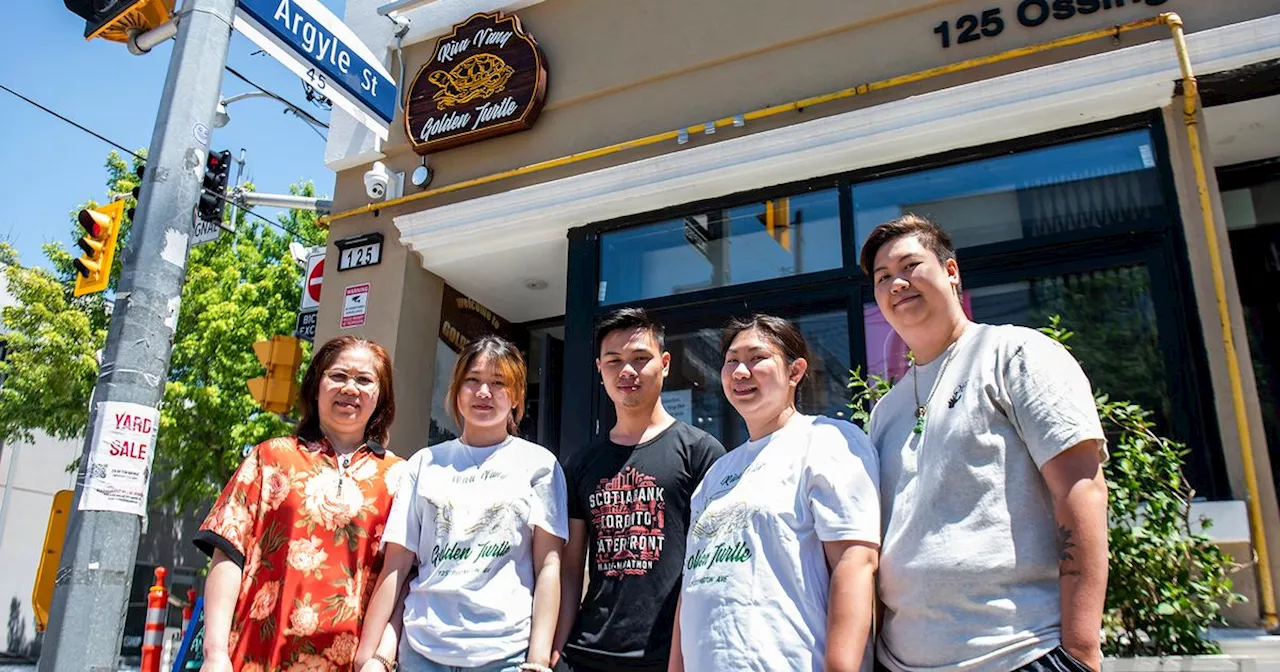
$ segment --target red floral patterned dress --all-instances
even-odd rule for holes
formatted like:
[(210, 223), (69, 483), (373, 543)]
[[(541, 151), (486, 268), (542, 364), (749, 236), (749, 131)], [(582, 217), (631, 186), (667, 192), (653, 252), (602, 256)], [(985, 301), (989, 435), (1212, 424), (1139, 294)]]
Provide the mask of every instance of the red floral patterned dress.
[(228, 649), (233, 666), (238, 672), (322, 672), (351, 670), (365, 610), (381, 567), (380, 539), (405, 462), (376, 444), (366, 444), (352, 454), (348, 467), (342, 468), (328, 441), (311, 442), (294, 437), (272, 439), (257, 446), (247, 457), (210, 512), (194, 542), (210, 556), (216, 547), (242, 567), (242, 582), (233, 617)]

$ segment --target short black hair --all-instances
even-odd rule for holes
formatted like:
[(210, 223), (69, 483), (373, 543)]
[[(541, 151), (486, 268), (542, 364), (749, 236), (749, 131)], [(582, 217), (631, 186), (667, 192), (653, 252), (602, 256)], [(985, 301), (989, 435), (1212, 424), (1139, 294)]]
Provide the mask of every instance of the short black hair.
[(868, 236), (863, 245), (860, 256), (860, 267), (869, 278), (873, 275), (875, 257), (883, 246), (900, 237), (911, 235), (918, 236), (922, 245), (934, 253), (941, 263), (956, 258), (956, 249), (949, 234), (940, 226), (926, 217), (909, 213), (893, 220), (880, 224)]
[(599, 356), (604, 340), (610, 333), (621, 330), (630, 331), (639, 328), (647, 330), (654, 337), (660, 352), (665, 350), (665, 327), (642, 308), (622, 308), (610, 312), (597, 323), (594, 336), (595, 342), (595, 351)]

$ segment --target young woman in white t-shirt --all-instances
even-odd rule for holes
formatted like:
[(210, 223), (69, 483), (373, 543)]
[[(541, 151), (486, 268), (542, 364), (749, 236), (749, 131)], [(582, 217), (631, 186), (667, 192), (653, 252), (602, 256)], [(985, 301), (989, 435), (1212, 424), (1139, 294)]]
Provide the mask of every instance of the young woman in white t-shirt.
[(726, 670), (851, 671), (863, 668), (873, 616), (873, 584), (880, 539), (877, 459), (865, 434), (849, 422), (800, 414), (796, 407), (797, 390), (807, 370), (807, 346), (801, 333), (786, 319), (758, 315), (746, 320), (733, 320), (722, 333), (722, 386), (726, 397), (746, 422), (750, 439), (714, 463), (693, 496), (681, 600), (673, 635), (672, 672), (720, 672)]
[(519, 352), (509, 341), (491, 336), (472, 341), (458, 357), (446, 402), (463, 432), (460, 438), (423, 449), (410, 458), (381, 538), (387, 555), (364, 621), (364, 634), (356, 658), (358, 672), (395, 672), (397, 664), (373, 653), (414, 565), (418, 569), (404, 598), (404, 626), (397, 667), (405, 672), (444, 672), (461, 669), (483, 672), (548, 671), (559, 604), (559, 556), (567, 534), (566, 481), (555, 456), (544, 448), (514, 436), (523, 413), (527, 369)]

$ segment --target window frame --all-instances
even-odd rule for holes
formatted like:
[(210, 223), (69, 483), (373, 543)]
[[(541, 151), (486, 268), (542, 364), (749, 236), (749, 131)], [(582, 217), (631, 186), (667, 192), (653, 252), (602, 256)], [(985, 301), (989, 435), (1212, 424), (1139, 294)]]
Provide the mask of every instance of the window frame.
[[(672, 330), (682, 330), (722, 315), (742, 313), (744, 308), (792, 313), (822, 312), (843, 302), (848, 318), (851, 365), (866, 370), (862, 304), (874, 301), (870, 281), (858, 267), (852, 185), (1137, 130), (1149, 132), (1164, 205), (1161, 215), (1129, 223), (1122, 229), (1091, 229), (984, 244), (957, 251), (968, 288), (1144, 263), (1151, 277), (1151, 293), (1174, 407), (1188, 412), (1175, 414), (1175, 436), (1192, 448), (1189, 463), (1206, 495), (1216, 500), (1231, 497), (1209, 373), (1207, 351), (1191, 278), (1190, 262), (1162, 113), (1153, 111), (996, 143), (956, 149), (915, 159), (767, 187), (593, 223), (571, 230), (566, 303), (565, 387), (589, 384), (594, 395), (564, 395), (561, 454), (570, 455), (609, 428), (613, 412), (594, 371), (593, 326), (601, 316), (623, 306), (649, 309)], [(838, 192), (843, 264), (840, 268), (628, 302), (605, 304), (598, 302), (602, 237), (610, 232), (834, 187)]]

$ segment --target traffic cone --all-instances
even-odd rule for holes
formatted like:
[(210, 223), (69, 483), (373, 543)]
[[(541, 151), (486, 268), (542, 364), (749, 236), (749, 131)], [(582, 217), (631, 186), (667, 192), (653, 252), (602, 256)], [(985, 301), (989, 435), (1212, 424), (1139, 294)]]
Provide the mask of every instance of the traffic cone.
[(194, 605), (197, 593), (196, 589), (189, 589), (187, 592), (187, 602), (183, 609), (182, 632), (184, 636), (187, 630), (194, 611)]
[(168, 592), (164, 582), (168, 571), (163, 567), (157, 567), (154, 572), (156, 583), (150, 588), (141, 651), (142, 655), (140, 672), (159, 672), (163, 647), (164, 632), (167, 615)]

